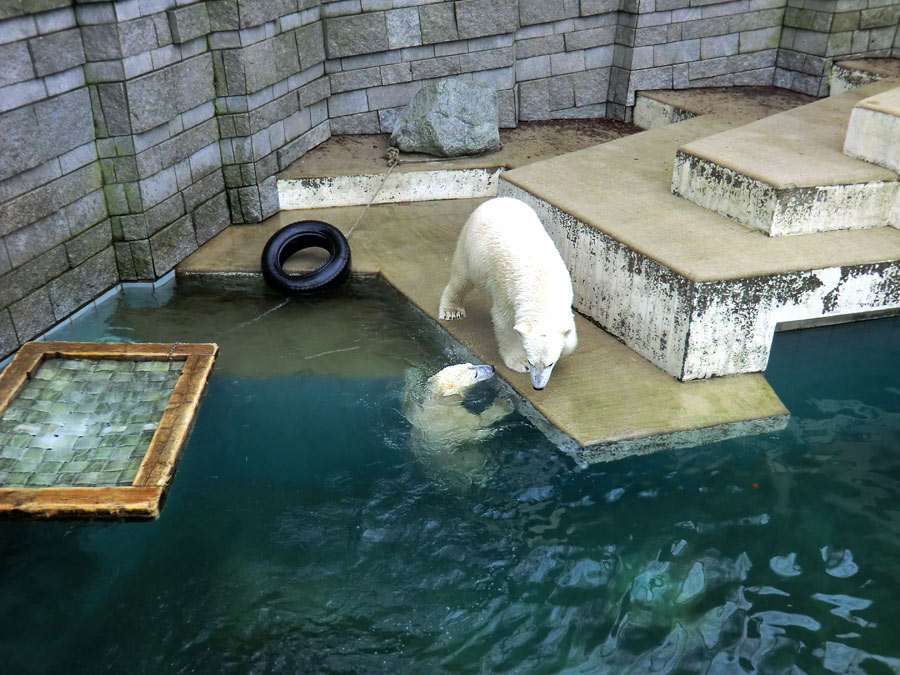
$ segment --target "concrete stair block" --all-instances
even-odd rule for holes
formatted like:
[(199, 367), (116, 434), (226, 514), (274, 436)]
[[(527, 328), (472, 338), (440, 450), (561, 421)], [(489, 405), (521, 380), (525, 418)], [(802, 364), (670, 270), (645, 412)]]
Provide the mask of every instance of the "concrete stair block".
[(900, 231), (884, 227), (813, 234), (802, 237), (767, 237), (671, 193), (669, 183), (676, 148), (739, 125), (716, 115), (706, 115), (509, 171), (500, 176), (499, 195), (518, 197), (535, 208), (569, 268), (575, 292), (575, 308), (651, 362), (681, 381), (765, 370), (775, 328), (784, 323), (831, 321), (864, 313), (896, 312), (900, 307)]
[(900, 59), (892, 58), (864, 58), (837, 62), (833, 64), (830, 79), (830, 96), (836, 96), (861, 86), (887, 78), (900, 78)]
[(862, 100), (852, 110), (843, 148), (845, 154), (889, 169), (900, 173), (900, 86), (890, 90)]
[(746, 125), (688, 143), (678, 149), (672, 176), (672, 192), (716, 213), (773, 236), (886, 226), (890, 223), (900, 184), (894, 171), (849, 157), (843, 153), (844, 134), (852, 109), (860, 100), (895, 87), (897, 82), (884, 80), (846, 93), (761, 119)]

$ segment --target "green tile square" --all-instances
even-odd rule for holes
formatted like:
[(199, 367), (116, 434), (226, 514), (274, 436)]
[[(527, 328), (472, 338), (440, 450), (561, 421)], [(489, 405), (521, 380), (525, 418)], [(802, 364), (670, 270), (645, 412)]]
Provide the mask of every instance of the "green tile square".
[(24, 486), (29, 477), (30, 473), (20, 472), (10, 472), (6, 480), (6, 485), (18, 487), (19, 486)]
[(52, 407), (57, 404), (53, 401), (40, 399), (36, 399), (31, 402), (30, 407), (32, 410), (44, 412), (51, 412)]
[(83, 436), (75, 441), (73, 448), (76, 452), (81, 451), (85, 451), (90, 450), (97, 446), (97, 439), (87, 436)]
[(83, 383), (83, 391), (90, 393), (100, 394), (102, 398), (110, 393), (107, 389), (109, 383), (105, 382), (88, 381), (88, 382)]
[(114, 447), (99, 447), (90, 452), (90, 459), (105, 460), (113, 456), (115, 451)]
[(71, 450), (63, 449), (53, 449), (44, 453), (41, 459), (44, 463), (49, 461), (62, 463), (72, 461), (75, 457), (75, 453)]
[(78, 474), (70, 472), (65, 472), (56, 474), (54, 485), (73, 485), (78, 475)]
[(111, 434), (109, 435), (100, 437), (99, 439), (95, 439), (98, 448), (114, 448), (117, 446), (118, 436)]
[(27, 411), (23, 408), (14, 408), (10, 407), (5, 410), (2, 418), (4, 421), (15, 422), (21, 422)]
[(116, 471), (102, 471), (99, 475), (98, 483), (105, 485), (117, 485), (120, 481), (120, 472)]
[(20, 460), (26, 451), (26, 448), (6, 446), (0, 449), (0, 457), (16, 461)]
[(53, 473), (35, 473), (30, 476), (26, 483), (27, 486), (42, 487), (53, 485), (57, 474)]
[(36, 471), (40, 463), (40, 460), (23, 460), (18, 461), (16, 468), (18, 471), (32, 473)]
[(4, 444), (6, 448), (13, 448), (24, 451), (25, 449), (29, 447), (31, 440), (31, 436), (15, 433), (10, 435), (10, 438)]
[(44, 456), (46, 451), (40, 447), (31, 447), (24, 450), (23, 454), (21, 455), (21, 459), (28, 461), (41, 461)]
[(64, 468), (66, 471), (78, 473), (84, 472), (86, 470), (88, 463), (87, 461), (73, 461), (66, 463)]
[(72, 409), (72, 404), (65, 402), (55, 402), (50, 408), (49, 413), (55, 416), (62, 416), (68, 414)]
[(129, 435), (121, 437), (121, 441), (119, 444), (119, 448), (134, 448), (138, 447), (141, 443), (141, 438), (139, 434), (129, 434)]
[(5, 472), (9, 470), (17, 463), (15, 459), (3, 457), (0, 457), (0, 470)]
[(89, 397), (87, 396), (72, 404), (72, 411), (78, 414), (94, 416), (97, 413), (98, 401), (96, 397)]
[(87, 463), (86, 471), (91, 472), (97, 472), (101, 471), (106, 463), (106, 461), (102, 459), (95, 459)]
[(104, 470), (115, 471), (123, 471), (128, 469), (130, 462), (129, 458), (120, 458), (112, 459), (107, 462)]
[(89, 449), (80, 450), (74, 451), (72, 457), (70, 461), (87, 462), (94, 458), (93, 454), (95, 451), (89, 448)]
[(63, 461), (47, 460), (46, 459), (40, 463), (37, 469), (37, 473), (51, 473), (55, 474), (59, 472), (62, 467), (64, 463)]

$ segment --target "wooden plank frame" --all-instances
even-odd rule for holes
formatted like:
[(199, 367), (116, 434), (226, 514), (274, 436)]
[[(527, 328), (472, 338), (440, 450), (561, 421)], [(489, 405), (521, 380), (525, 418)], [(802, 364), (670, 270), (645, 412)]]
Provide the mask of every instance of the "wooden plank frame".
[(211, 343), (93, 343), (48, 341), (26, 343), (21, 347), (12, 361), (0, 375), (0, 415), (21, 391), (45, 358), (109, 359), (142, 361), (153, 360), (181, 360), (185, 362), (182, 372), (172, 392), (134, 480), (130, 486), (0, 488), (0, 517), (153, 519), (159, 516), (162, 502), (174, 474), (218, 351), (218, 345)]

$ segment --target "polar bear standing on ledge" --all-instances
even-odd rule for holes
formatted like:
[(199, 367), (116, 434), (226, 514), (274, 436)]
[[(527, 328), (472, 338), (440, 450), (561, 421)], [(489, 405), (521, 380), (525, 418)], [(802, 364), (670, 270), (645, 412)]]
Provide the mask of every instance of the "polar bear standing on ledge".
[(450, 320), (464, 317), (463, 299), (472, 284), (492, 297), (491, 315), (501, 357), (507, 367), (518, 372), (529, 372), (534, 389), (544, 389), (558, 359), (572, 352), (578, 343), (571, 306), (573, 295), (569, 274), (558, 252), (534, 211), (525, 203), (513, 198), (496, 198), (483, 203), (471, 214), (460, 234), (452, 262), (450, 279), (442, 294), (439, 310), (439, 319)]

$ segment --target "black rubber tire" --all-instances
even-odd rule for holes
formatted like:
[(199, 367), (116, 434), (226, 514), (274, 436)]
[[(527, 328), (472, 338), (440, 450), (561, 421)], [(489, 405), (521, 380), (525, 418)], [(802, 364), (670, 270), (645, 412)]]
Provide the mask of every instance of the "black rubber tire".
[[(336, 227), (322, 221), (306, 220), (289, 224), (274, 234), (267, 242), (262, 253), (261, 264), (264, 278), (271, 287), (289, 294), (312, 294), (328, 290), (343, 284), (350, 275), (350, 265), (351, 257), (350, 248), (346, 238)], [(324, 248), (330, 254), (328, 259), (314, 271), (305, 274), (293, 275), (285, 273), (283, 266), (287, 259), (299, 251), (311, 247)]]

